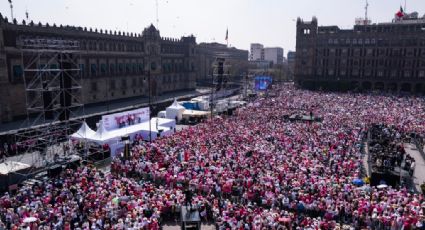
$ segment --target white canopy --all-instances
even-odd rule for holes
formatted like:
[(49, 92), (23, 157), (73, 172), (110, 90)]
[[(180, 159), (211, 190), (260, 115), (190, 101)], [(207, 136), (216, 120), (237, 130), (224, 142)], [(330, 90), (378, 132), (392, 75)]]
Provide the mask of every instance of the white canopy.
[(99, 143), (104, 143), (109, 141), (115, 139), (115, 137), (116, 136), (112, 135), (112, 132), (108, 132), (105, 128), (103, 124), (103, 123), (102, 119), (99, 123), (99, 125), (98, 129), (94, 135), (93, 135), (86, 139)]
[(31, 166), (28, 164), (23, 163), (14, 161), (6, 161), (8, 162), (1, 163), (0, 166), (0, 174), (2, 175), (6, 175), (10, 173), (11, 172), (15, 172), (26, 169), (30, 168)]
[(166, 108), (166, 118), (171, 119), (177, 119), (179, 122), (182, 118), (182, 115), (185, 110), (185, 109), (182, 105), (178, 104), (177, 100), (175, 99), (172, 105)]
[(168, 136), (170, 131), (174, 132), (175, 124), (175, 120), (171, 119), (159, 118), (152, 118), (150, 122), (151, 122), (151, 126), (149, 128), (149, 121), (129, 126), (124, 128), (108, 131), (104, 128), (102, 120), (99, 123), (99, 127), (96, 133), (88, 139), (91, 141), (98, 143), (110, 143), (114, 141), (119, 140), (124, 136), (129, 136), (133, 137), (136, 133), (142, 135), (144, 139), (149, 139), (149, 132), (151, 132), (151, 139), (154, 140), (157, 136), (157, 132), (158, 134), (161, 129), (163, 132), (161, 136), (166, 132)]
[(85, 121), (84, 121), (79, 130), (75, 133), (71, 135), (72, 138), (79, 139), (84, 139), (89, 138), (96, 134), (96, 132), (89, 127)]

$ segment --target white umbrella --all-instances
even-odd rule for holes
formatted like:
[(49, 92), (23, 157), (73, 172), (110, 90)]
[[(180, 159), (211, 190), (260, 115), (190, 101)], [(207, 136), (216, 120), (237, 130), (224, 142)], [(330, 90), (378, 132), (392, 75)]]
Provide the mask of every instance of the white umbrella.
[(23, 222), (26, 223), (31, 223), (37, 221), (37, 218), (35, 217), (28, 217), (24, 219)]
[(386, 188), (389, 186), (385, 184), (380, 184), (382, 185), (378, 185), (377, 188), (380, 189)]

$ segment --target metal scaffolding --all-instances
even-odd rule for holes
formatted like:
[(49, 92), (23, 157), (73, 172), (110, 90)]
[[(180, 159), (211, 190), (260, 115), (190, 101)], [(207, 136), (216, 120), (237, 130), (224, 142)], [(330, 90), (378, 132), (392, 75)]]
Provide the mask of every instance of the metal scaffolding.
[(78, 117), (84, 115), (84, 107), (82, 101), (82, 87), (81, 82), (79, 45), (78, 41), (71, 40), (25, 37), (21, 37), (17, 40), (17, 44), (20, 49), (23, 71), (23, 82), (25, 89), (27, 117), (25, 126), (28, 127), (24, 131), (16, 133), (16, 142), (21, 148), (20, 162), (32, 165), (32, 174), (38, 171), (54, 165), (56, 160), (64, 156), (64, 150), (68, 143), (70, 134), (81, 126), (82, 122)]

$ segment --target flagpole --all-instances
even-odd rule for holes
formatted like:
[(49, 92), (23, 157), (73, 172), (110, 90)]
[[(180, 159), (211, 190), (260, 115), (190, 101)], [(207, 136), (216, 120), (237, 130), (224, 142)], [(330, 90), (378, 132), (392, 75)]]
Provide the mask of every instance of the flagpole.
[(13, 11), (13, 7), (12, 0), (9, 0), (11, 12), (11, 19), (12, 23), (14, 19)]
[(228, 49), (228, 27), (226, 30), (226, 46)]

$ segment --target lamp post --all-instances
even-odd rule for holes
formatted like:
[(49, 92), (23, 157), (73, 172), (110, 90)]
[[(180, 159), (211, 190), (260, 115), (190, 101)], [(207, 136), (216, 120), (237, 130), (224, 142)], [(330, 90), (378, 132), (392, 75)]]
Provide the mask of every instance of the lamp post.
[(149, 114), (149, 142), (153, 141), (152, 140), (151, 133), (151, 83), (150, 70), (147, 71), (148, 79), (148, 98)]

